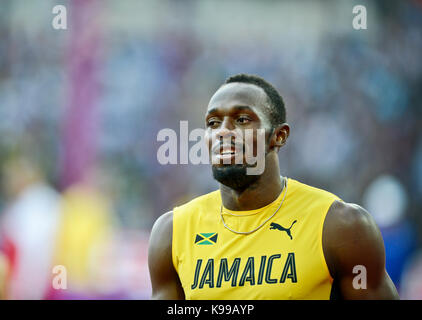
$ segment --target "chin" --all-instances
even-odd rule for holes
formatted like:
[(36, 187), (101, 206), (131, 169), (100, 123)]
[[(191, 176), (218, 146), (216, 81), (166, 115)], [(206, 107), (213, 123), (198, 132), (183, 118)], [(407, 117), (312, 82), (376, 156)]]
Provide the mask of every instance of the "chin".
[(243, 164), (236, 164), (234, 165), (218, 165), (212, 166), (212, 170), (214, 179), (226, 186), (234, 190), (238, 191), (242, 191), (246, 189), (255, 182), (259, 180), (260, 176), (258, 175), (247, 175), (247, 166)]

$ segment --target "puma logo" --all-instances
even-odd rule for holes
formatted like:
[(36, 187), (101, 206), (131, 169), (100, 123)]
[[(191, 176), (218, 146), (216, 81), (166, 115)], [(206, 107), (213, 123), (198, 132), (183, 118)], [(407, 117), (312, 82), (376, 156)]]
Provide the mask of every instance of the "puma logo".
[(287, 228), (287, 229), (276, 223), (272, 222), (270, 225), (270, 230), (276, 229), (281, 231), (285, 231), (292, 241), (292, 238), (290, 230), (292, 228), (293, 224), (297, 222), (297, 220), (294, 220), (289, 228)]

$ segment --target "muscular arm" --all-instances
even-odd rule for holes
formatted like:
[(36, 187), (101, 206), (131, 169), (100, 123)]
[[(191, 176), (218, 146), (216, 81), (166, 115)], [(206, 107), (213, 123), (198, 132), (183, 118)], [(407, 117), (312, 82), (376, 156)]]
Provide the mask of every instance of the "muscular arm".
[[(358, 205), (344, 203), (339, 201), (335, 201), (328, 212), (324, 223), (323, 238), (323, 244), (324, 254), (331, 274), (338, 288), (343, 299), (358, 299), (362, 300), (371, 299), (399, 299), (398, 293), (385, 268), (385, 252), (383, 240), (380, 232), (377, 226), (368, 212)], [(366, 270), (366, 289), (356, 289), (353, 285), (353, 279), (359, 275), (364, 275), (360, 271), (353, 274), (353, 270), (356, 265), (364, 266)]]
[(7, 259), (4, 254), (0, 251), (0, 300), (6, 299), (6, 293), (5, 295), (6, 287), (6, 281), (8, 264)]
[(174, 268), (172, 260), (172, 236), (173, 216), (173, 212), (168, 212), (157, 219), (152, 229), (149, 243), (148, 256), (148, 262), (152, 287), (152, 299), (161, 300), (175, 300), (184, 299), (184, 292), (177, 274)]

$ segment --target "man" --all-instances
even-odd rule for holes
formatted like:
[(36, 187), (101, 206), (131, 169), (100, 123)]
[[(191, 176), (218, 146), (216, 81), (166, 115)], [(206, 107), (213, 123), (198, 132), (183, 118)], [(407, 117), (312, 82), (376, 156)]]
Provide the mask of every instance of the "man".
[[(370, 215), (358, 205), (345, 203), (333, 194), (301, 183), (292, 179), (280, 176), (278, 151), (285, 144), (290, 132), (286, 119), (284, 103), (277, 91), (268, 82), (256, 76), (241, 74), (229, 78), (211, 98), (206, 115), (206, 138), (211, 156), (213, 176), (220, 184), (220, 189), (197, 198), (161, 216), (156, 222), (151, 233), (149, 252), (149, 262), (153, 299), (328, 299), (332, 298), (355, 299), (398, 299), (398, 294), (385, 269), (385, 254), (382, 236)], [(249, 148), (256, 153), (259, 142), (257, 131), (265, 128), (265, 166), (263, 172), (257, 175), (248, 174), (247, 169), (252, 167), (243, 155), (243, 163), (235, 162), (235, 157)], [(245, 133), (241, 141), (230, 142), (231, 137), (238, 138), (239, 132), (254, 131), (253, 141), (247, 141)]]

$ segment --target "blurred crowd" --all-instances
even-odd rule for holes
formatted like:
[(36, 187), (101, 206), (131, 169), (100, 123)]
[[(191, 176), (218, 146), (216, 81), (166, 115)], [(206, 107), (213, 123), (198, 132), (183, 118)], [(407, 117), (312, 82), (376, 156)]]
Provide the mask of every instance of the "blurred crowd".
[[(150, 295), (147, 255), (149, 230), (157, 217), (173, 207), (219, 187), (212, 179), (210, 167), (202, 165), (160, 165), (157, 160), (157, 132), (164, 128), (178, 129), (181, 120), (189, 120), (189, 130), (204, 127), (204, 112), (210, 97), (228, 76), (238, 73), (258, 74), (278, 88), (285, 101), (291, 132), (287, 145), (279, 153), (282, 174), (311, 185), (331, 191), (346, 201), (362, 205), (371, 213), (380, 227), (385, 242), (387, 270), (404, 299), (422, 299), (422, 72), (422, 1), (367, 1), (368, 30), (354, 30), (351, 23), (353, 2), (310, 1), (299, 4), (294, 1), (229, 1), (216, 5), (211, 1), (61, 1), (68, 9), (68, 30), (53, 30), (51, 9), (58, 1), (44, 1), (37, 5), (20, 0), (0, 3), (0, 127), (0, 253), (1, 294), (9, 299), (148, 299)], [(66, 266), (67, 290), (57, 290), (51, 287), (54, 265)]]

